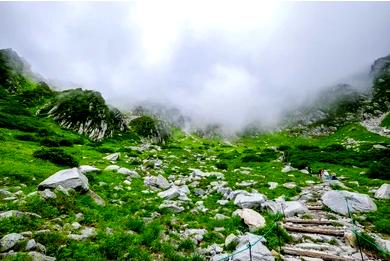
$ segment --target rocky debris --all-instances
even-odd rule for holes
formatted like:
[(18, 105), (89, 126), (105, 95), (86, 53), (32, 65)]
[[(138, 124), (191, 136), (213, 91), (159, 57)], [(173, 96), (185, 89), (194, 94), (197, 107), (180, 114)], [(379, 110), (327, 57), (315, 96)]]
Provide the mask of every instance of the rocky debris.
[(244, 192), (239, 194), (235, 197), (234, 204), (240, 207), (241, 208), (255, 208), (260, 207), (262, 203), (266, 201), (266, 197), (262, 194), (258, 193), (252, 193)]
[(0, 212), (0, 221), (2, 218), (17, 217), (27, 216), (32, 217), (41, 218), (41, 216), (37, 214), (28, 212), (23, 212), (15, 210), (8, 210), (10, 211), (6, 211)]
[(42, 191), (39, 191), (40, 196), (44, 199), (56, 199), (57, 197), (57, 195), (49, 189), (46, 189)]
[(98, 172), (102, 171), (94, 166), (86, 165), (82, 165), (80, 166), (79, 167), (79, 171), (83, 174), (91, 172)]
[(56, 258), (48, 256), (45, 255), (38, 252), (32, 251), (30, 253), (29, 251), (27, 255), (31, 257), (32, 259), (32, 261), (55, 261), (56, 259)]
[(381, 186), (376, 192), (374, 197), (378, 199), (390, 199), (390, 184), (382, 184)]
[(69, 234), (68, 237), (69, 238), (73, 240), (78, 240), (76, 241), (84, 240), (88, 238), (92, 237), (96, 235), (96, 229), (93, 227), (86, 227), (79, 232), (81, 233), (80, 235), (76, 234)]
[(201, 253), (203, 253), (205, 255), (213, 256), (215, 255), (223, 252), (223, 248), (221, 247), (217, 244), (213, 244), (207, 247), (207, 248), (202, 250)]
[(296, 187), (296, 183), (294, 182), (287, 182), (289, 183), (285, 183), (284, 182), (283, 187), (290, 189), (292, 189)]
[(13, 194), (7, 190), (5, 189), (0, 189), (0, 196), (5, 197), (9, 197), (13, 196)]
[(97, 194), (94, 191), (90, 190), (87, 193), (87, 195), (89, 195), (97, 205), (104, 206), (106, 205), (105, 201)]
[(127, 175), (132, 178), (139, 178), (140, 176), (136, 171), (127, 169), (127, 168), (122, 167), (118, 169), (117, 172), (124, 175)]
[(222, 206), (223, 206), (229, 203), (229, 201), (227, 200), (217, 200), (217, 203)]
[(47, 188), (55, 188), (60, 185), (65, 188), (72, 188), (78, 190), (84, 191), (84, 192), (88, 191), (89, 187), (88, 181), (87, 177), (82, 174), (79, 170), (78, 168), (73, 168), (71, 169), (67, 169), (59, 171), (54, 174), (39, 184), (38, 187), (39, 190), (43, 190)]
[(161, 198), (169, 200), (176, 198), (180, 196), (180, 192), (179, 187), (175, 186), (173, 186), (167, 190), (160, 192), (157, 195)]
[(26, 247), (26, 251), (34, 251), (34, 250), (39, 252), (44, 253), (46, 252), (46, 248), (42, 244), (38, 243), (33, 239), (31, 239), (27, 242)]
[(111, 154), (107, 156), (106, 155), (103, 159), (110, 161), (117, 161), (120, 157), (120, 153), (114, 153), (112, 154)]
[(281, 171), (281, 172), (286, 173), (297, 170), (298, 169), (294, 168), (290, 165), (287, 165), (283, 167)]
[(156, 176), (146, 176), (144, 179), (144, 183), (145, 185), (155, 189), (168, 189), (171, 185), (167, 180), (166, 178), (161, 175)]
[[(247, 247), (249, 243), (254, 244), (252, 243), (257, 242), (255, 245), (252, 245), (251, 250), (252, 261), (273, 261), (275, 260), (271, 252), (261, 241), (259, 236), (250, 233), (246, 233), (246, 234), (240, 237), (239, 238), (239, 242), (236, 248), (236, 252)], [(243, 251), (234, 255), (231, 260), (234, 261), (245, 261), (250, 260), (250, 255), (249, 251)]]
[(382, 127), (380, 126), (382, 122), (386, 115), (387, 114), (383, 114), (378, 117), (369, 117), (360, 123), (363, 126), (369, 131), (385, 137), (390, 137), (390, 130)]
[(11, 233), (6, 235), (0, 240), (0, 251), (2, 251), (3, 252), (13, 248), (17, 243), (25, 239), (21, 234), (15, 233)]
[(108, 171), (116, 171), (120, 169), (120, 166), (114, 165), (110, 165), (108, 166), (103, 170)]
[(176, 201), (171, 201), (165, 200), (159, 207), (159, 209), (168, 209), (174, 212), (175, 213), (179, 213), (183, 211), (184, 211), (184, 209), (181, 205), (180, 207), (180, 203)]
[(268, 182), (269, 188), (271, 190), (276, 189), (278, 185), (278, 183), (276, 182)]
[(194, 194), (198, 196), (202, 196), (206, 194), (206, 190), (205, 192), (204, 190), (200, 188), (196, 188), (194, 191)]
[(182, 233), (183, 237), (187, 238), (191, 238), (194, 242), (195, 244), (199, 244), (203, 239), (203, 237), (207, 232), (207, 230), (205, 229), (187, 229)]
[[(376, 211), (377, 208), (375, 203), (368, 195), (346, 191), (331, 190), (323, 194), (321, 198), (323, 203), (333, 211), (340, 214), (344, 215), (348, 215), (348, 206), (351, 213), (358, 212), (363, 212)], [(347, 202), (349, 203), (347, 207)]]
[(238, 215), (244, 222), (249, 227), (250, 231), (253, 231), (257, 229), (262, 228), (266, 225), (266, 222), (263, 216), (257, 212), (251, 209), (245, 208), (243, 209), (239, 209), (233, 212), (233, 215)]

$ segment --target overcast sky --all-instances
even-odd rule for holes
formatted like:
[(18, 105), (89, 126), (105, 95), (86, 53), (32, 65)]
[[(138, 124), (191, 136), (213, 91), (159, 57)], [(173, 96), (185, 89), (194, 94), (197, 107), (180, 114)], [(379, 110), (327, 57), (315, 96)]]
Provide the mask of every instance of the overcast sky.
[(342, 82), (358, 82), (375, 59), (390, 54), (390, 2), (290, 2), (242, 1), (147, 1), (104, 3), (58, 3), (40, 2), (34, 3), (0, 2), (0, 48), (13, 48), (31, 64), (33, 70), (48, 79), (59, 81), (70, 87), (78, 85), (100, 91), (111, 104), (122, 107), (146, 101), (174, 106), (193, 117), (196, 124), (219, 123), (232, 132), (253, 121), (268, 123), (276, 122), (283, 111), (305, 101), (323, 87)]

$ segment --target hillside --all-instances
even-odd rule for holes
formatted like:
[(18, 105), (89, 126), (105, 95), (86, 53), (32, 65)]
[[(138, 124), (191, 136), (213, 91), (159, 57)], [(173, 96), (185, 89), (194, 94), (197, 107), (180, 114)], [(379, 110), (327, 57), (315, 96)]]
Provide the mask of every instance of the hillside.
[[(59, 92), (19, 70), (20, 63), (12, 64), (2, 50), (0, 64), (0, 256), (6, 260), (134, 260), (237, 260), (249, 260), (249, 250), (237, 253), (251, 244), (252, 260), (313, 260), (306, 257), (321, 257), (314, 260), (360, 260), (360, 247), (366, 260), (388, 260), (390, 247), (390, 189), (388, 184), (390, 177), (390, 139), (384, 132), (388, 126), (390, 78), (387, 62), (374, 62), (374, 77), (372, 93), (363, 95), (343, 86), (334, 91), (344, 93), (321, 109), (324, 116), (276, 132), (241, 136), (232, 142), (227, 142), (220, 138), (206, 138), (174, 128), (167, 132), (168, 126), (153, 117), (143, 115), (130, 122), (124, 114), (110, 107), (98, 92), (78, 89)], [(320, 180), (318, 173), (323, 169), (336, 176), (337, 180)], [(317, 127), (332, 128), (331, 132), (312, 135)], [(314, 114), (315, 109), (306, 108), (302, 115)], [(367, 126), (375, 127), (378, 133), (373, 133)], [(382, 116), (381, 121), (372, 121)]]

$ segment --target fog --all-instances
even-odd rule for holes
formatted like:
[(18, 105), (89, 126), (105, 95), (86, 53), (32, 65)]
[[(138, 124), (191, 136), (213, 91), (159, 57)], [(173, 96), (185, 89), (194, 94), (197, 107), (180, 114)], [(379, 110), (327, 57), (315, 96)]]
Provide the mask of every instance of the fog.
[(137, 1), (133, 2), (85, 2), (81, 3), (47, 2), (0, 2), (0, 48), (13, 48), (32, 65), (32, 70), (61, 88), (81, 87), (100, 91), (109, 103), (124, 109), (143, 103), (156, 104), (177, 108), (185, 115), (190, 116), (194, 125), (220, 124), (226, 132), (236, 132), (254, 121), (266, 127), (277, 125), (283, 113), (314, 99), (321, 90), (339, 83), (349, 83), (359, 88), (369, 88), (368, 70), (375, 59), (390, 54), (390, 3), (382, 2), (296, 2), (252, 1), (171, 1)]

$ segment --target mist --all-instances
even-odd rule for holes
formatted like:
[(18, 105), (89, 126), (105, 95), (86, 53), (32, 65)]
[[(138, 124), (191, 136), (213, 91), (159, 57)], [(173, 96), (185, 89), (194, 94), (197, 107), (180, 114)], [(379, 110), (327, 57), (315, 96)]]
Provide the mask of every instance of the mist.
[(140, 104), (156, 104), (179, 109), (182, 114), (191, 117), (194, 126), (204, 127), (209, 124), (219, 124), (226, 132), (231, 133), (241, 130), (249, 124), (257, 123), (263, 126), (276, 126), (285, 112), (311, 101), (323, 90), (339, 83), (348, 83), (358, 88), (370, 88), (369, 69), (375, 59), (390, 54), (390, 3), (382, 2), (292, 2), (258, 1), (177, 1), (136, 1), (132, 2), (28, 2), (0, 2), (0, 48), (13, 48), (32, 65), (32, 70), (60, 88), (81, 87), (100, 91), (109, 103), (124, 110)]

